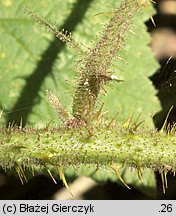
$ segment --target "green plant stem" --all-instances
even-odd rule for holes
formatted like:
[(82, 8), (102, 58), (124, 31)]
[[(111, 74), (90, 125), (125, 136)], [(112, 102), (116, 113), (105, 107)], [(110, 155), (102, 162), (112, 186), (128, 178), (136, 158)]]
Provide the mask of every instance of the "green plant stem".
[(110, 67), (114, 58), (117, 57), (118, 53), (123, 47), (125, 43), (125, 39), (127, 31), (130, 27), (133, 22), (133, 19), (139, 10), (140, 6), (137, 0), (132, 1), (130, 0), (125, 0), (121, 3), (120, 7), (115, 10), (111, 19), (107, 25), (106, 25), (104, 30), (101, 34), (99, 39), (95, 46), (91, 49), (83, 59), (82, 64), (80, 71), (80, 77), (73, 101), (73, 114), (76, 118), (86, 120), (86, 122), (90, 121), (90, 116), (93, 114), (97, 98), (100, 92), (102, 85), (114, 80), (110, 75)]
[(174, 134), (167, 135), (164, 133), (139, 131), (135, 133), (131, 133), (126, 129), (117, 125), (116, 125), (111, 128), (105, 127), (99, 127), (94, 130), (94, 134), (90, 138), (86, 133), (86, 129), (82, 128), (71, 130), (65, 128), (55, 129), (32, 130), (28, 129), (22, 131), (14, 129), (10, 132), (6, 130), (0, 132), (0, 166), (5, 169), (11, 168), (17, 166), (30, 168), (34, 166), (46, 166), (51, 165), (56, 168), (61, 167), (65, 169), (72, 164), (75, 168), (82, 164), (85, 165), (105, 166), (110, 167), (116, 164), (120, 164), (125, 167), (129, 167), (150, 168), (162, 171), (176, 171), (176, 139)]

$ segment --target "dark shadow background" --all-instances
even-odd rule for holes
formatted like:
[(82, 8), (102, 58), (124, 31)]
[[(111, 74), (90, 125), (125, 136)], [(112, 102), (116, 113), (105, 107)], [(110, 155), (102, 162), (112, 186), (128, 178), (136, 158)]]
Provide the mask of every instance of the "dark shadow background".
[[(154, 18), (157, 28), (154, 27), (150, 20), (146, 24), (150, 33), (153, 37), (152, 47), (154, 52), (158, 53), (157, 57), (161, 67), (154, 75), (150, 78), (158, 91), (157, 95), (161, 103), (162, 108), (161, 112), (157, 113), (154, 117), (154, 122), (157, 129), (161, 129), (169, 109), (173, 106), (173, 108), (169, 116), (167, 124), (173, 125), (176, 121), (176, 63), (176, 5), (175, 8), (175, 14), (170, 14), (167, 8), (163, 8), (163, 3), (168, 2), (172, 2), (165, 0), (158, 0), (156, 5), (157, 13)], [(175, 39), (172, 37), (175, 33)], [(158, 39), (158, 42), (155, 40)], [(153, 36), (157, 35), (157, 37)], [(169, 6), (172, 7), (172, 5)], [(171, 1), (174, 2), (176, 1)]]
[[(167, 121), (167, 126), (172, 127), (176, 122), (176, 1), (172, 1), (173, 4), (171, 6), (171, 1), (159, 0), (156, 5), (157, 13), (154, 17), (155, 22), (157, 27), (155, 29), (150, 20), (146, 23), (148, 30), (151, 34), (153, 39), (151, 46), (153, 50), (157, 54), (156, 56), (160, 65), (160, 69), (150, 78), (158, 92), (157, 95), (160, 101), (162, 108), (162, 110), (154, 116), (154, 122), (157, 129), (160, 130), (165, 120), (169, 110), (173, 106)], [(162, 185), (160, 173), (156, 173), (157, 187), (157, 199), (176, 199), (176, 179), (171, 173), (167, 176), (169, 188), (166, 190), (166, 194), (162, 194)], [(172, 8), (168, 9), (170, 3), (170, 8), (173, 6), (175, 7), (175, 12), (170, 14), (168, 10), (174, 11)], [(166, 8), (164, 5), (165, 4), (169, 3)]]
[[(158, 91), (157, 95), (161, 103), (162, 110), (154, 116), (154, 120), (157, 130), (161, 128), (167, 113), (171, 106), (174, 105), (168, 120), (168, 124), (174, 124), (176, 121), (176, 75), (175, 71), (176, 69), (176, 55), (172, 57), (168, 62), (170, 55), (165, 54), (157, 58), (161, 66), (161, 68), (150, 78), (154, 85)], [(19, 179), (13, 176), (7, 175), (1, 170), (0, 181), (4, 182), (0, 187), (0, 199), (52, 199), (52, 194), (64, 185), (57, 179), (59, 185), (55, 185), (51, 178), (44, 175), (38, 175), (30, 179), (28, 183), (22, 185)], [(26, 107), (34, 103), (34, 101), (38, 96), (39, 90), (45, 78), (50, 75), (52, 67), (59, 52), (61, 52), (65, 44), (60, 42), (56, 39), (53, 40), (43, 54), (42, 58), (33, 72), (26, 80), (26, 84), (18, 100), (12, 110), (17, 110), (22, 107)], [(106, 184), (97, 186), (88, 191), (84, 195), (84, 199), (128, 199), (154, 199), (146, 195), (133, 188), (130, 190), (115, 183), (108, 181)], [(157, 13), (154, 17), (157, 26), (155, 29), (150, 19), (146, 24), (151, 35), (159, 29), (170, 29), (174, 32), (176, 32), (176, 14), (174, 15), (164, 14), (160, 12), (160, 5), (164, 0), (159, 0), (156, 5)], [(74, 7), (72, 12), (63, 25), (58, 27), (60, 29), (64, 28), (71, 32), (73, 32), (77, 25), (83, 18), (86, 11), (93, 1), (94, 0), (78, 0)], [(157, 188), (157, 194), (155, 199), (176, 199), (176, 180), (172, 175), (168, 175), (168, 182), (169, 188), (164, 195), (162, 192), (162, 184), (160, 174), (156, 172)], [(7, 117), (7, 125), (11, 122), (15, 122), (16, 124), (20, 124), (21, 116), (23, 120), (23, 127), (26, 123), (31, 109), (26, 110), (22, 110), (15, 116), (20, 116), (20, 119), (16, 118), (11, 114), (9, 113)], [(29, 90), (32, 94), (28, 94)], [(154, 42), (152, 41), (151, 47)]]

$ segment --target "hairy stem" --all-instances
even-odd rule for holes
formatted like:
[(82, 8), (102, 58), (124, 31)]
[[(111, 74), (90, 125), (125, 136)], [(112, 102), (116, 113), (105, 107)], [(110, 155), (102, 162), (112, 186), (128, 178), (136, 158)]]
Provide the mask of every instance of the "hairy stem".
[(83, 59), (80, 79), (78, 83), (78, 86), (75, 93), (73, 105), (73, 115), (78, 118), (85, 120), (89, 119), (92, 114), (94, 110), (97, 98), (101, 88), (101, 85), (113, 80), (118, 80), (113, 78), (113, 76), (110, 76), (109, 68), (110, 68), (113, 59), (118, 55), (118, 51), (121, 50), (124, 44), (126, 33), (130, 26), (133, 22), (133, 18), (139, 9), (139, 4), (137, 0), (132, 1), (130, 0), (124, 0), (119, 8), (116, 9), (113, 16), (110, 21), (106, 26), (94, 48), (90, 49), (90, 50), (86, 57)]
[(66, 168), (71, 165), (77, 167), (82, 164), (87, 165), (104, 166), (109, 167), (115, 164), (120, 164), (129, 167), (152, 168), (157, 170), (174, 171), (176, 170), (176, 147), (175, 149), (176, 141), (174, 134), (166, 135), (166, 134), (153, 131), (147, 131), (146, 133), (143, 131), (139, 131), (134, 134), (128, 130), (118, 125), (114, 125), (112, 128), (104, 127), (97, 127), (94, 134), (90, 137), (86, 135), (86, 129), (82, 127), (76, 130), (68, 129), (54, 129), (33, 130), (27, 129), (23, 130), (13, 129), (10, 132), (6, 130), (0, 132), (0, 166), (5, 169), (17, 166), (16, 165), (30, 168), (34, 166), (46, 166), (51, 165), (56, 168), (61, 167)]

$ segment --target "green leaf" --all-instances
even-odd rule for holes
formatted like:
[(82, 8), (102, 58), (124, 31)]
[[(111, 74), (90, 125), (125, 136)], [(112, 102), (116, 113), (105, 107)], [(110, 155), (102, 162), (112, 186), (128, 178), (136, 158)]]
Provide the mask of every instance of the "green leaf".
[[(47, 89), (52, 90), (60, 99), (63, 104), (71, 112), (72, 97), (74, 93), (75, 81), (79, 74), (79, 66), (75, 65), (75, 55), (74, 50), (69, 50), (65, 45), (32, 20), (30, 17), (18, 10), (18, 0), (3, 0), (0, 4), (0, 87), (0, 106), (4, 110), (4, 114), (0, 120), (1, 125), (14, 121), (19, 124), (22, 118), (23, 122), (35, 126), (42, 127), (53, 119), (53, 123), (58, 124), (58, 117), (47, 102), (44, 91)], [(160, 109), (160, 105), (156, 97), (156, 91), (148, 77), (152, 75), (157, 70), (158, 66), (149, 47), (151, 39), (146, 30), (144, 22), (148, 16), (144, 11), (144, 15), (138, 14), (135, 18), (133, 32), (128, 31), (125, 49), (118, 54), (129, 64), (117, 60), (113, 61), (112, 72), (125, 80), (120, 84), (115, 82), (106, 87), (108, 95), (100, 95), (101, 101), (105, 101), (105, 105), (104, 109), (109, 111), (111, 118), (120, 110), (118, 121), (125, 121), (134, 110), (136, 116), (142, 112), (141, 120), (149, 119), (147, 126), (153, 127), (151, 116)], [(75, 40), (80, 41), (87, 47), (92, 46), (97, 40), (96, 36), (104, 27), (103, 21), (110, 19), (105, 15), (101, 15), (94, 17), (97, 13), (112, 11), (120, 2), (116, 0), (109, 1), (95, 0), (69, 0), (65, 1), (57, 0), (42, 0), (38, 1), (30, 0), (26, 0), (24, 3), (29, 6), (40, 15), (49, 19), (56, 23), (59, 29), (63, 28), (72, 32)], [(125, 176), (126, 181), (139, 187), (143, 187), (136, 181), (136, 177), (125, 172)], [(108, 179), (109, 175), (105, 171), (100, 171), (94, 176), (98, 180)], [(154, 176), (152, 176), (152, 181), (154, 187)], [(147, 179), (148, 173), (143, 178)], [(151, 187), (151, 182), (147, 185)], [(110, 176), (111, 179), (117, 178)], [(76, 73), (72, 68), (76, 69)], [(92, 45), (92, 38), (94, 41)]]
[(111, 115), (115, 115), (119, 110), (118, 120), (124, 121), (128, 119), (129, 115), (134, 112), (136, 117), (134, 117), (133, 121), (140, 113), (142, 114), (140, 118), (142, 120), (147, 120), (147, 125), (152, 127), (153, 125), (152, 116), (160, 109), (160, 105), (158, 100), (156, 96), (156, 91), (149, 78), (158, 68), (158, 64), (154, 58), (153, 54), (149, 46), (151, 39), (149, 34), (144, 23), (146, 16), (140, 14), (135, 17), (134, 24), (134, 28), (131, 30), (135, 33), (128, 32), (125, 50), (121, 51), (120, 55), (126, 62), (115, 61), (112, 70), (114, 74), (119, 76), (119, 78), (124, 80), (124, 82), (119, 84), (113, 83), (107, 90), (108, 94), (105, 98), (106, 103), (107, 107), (110, 111)]

